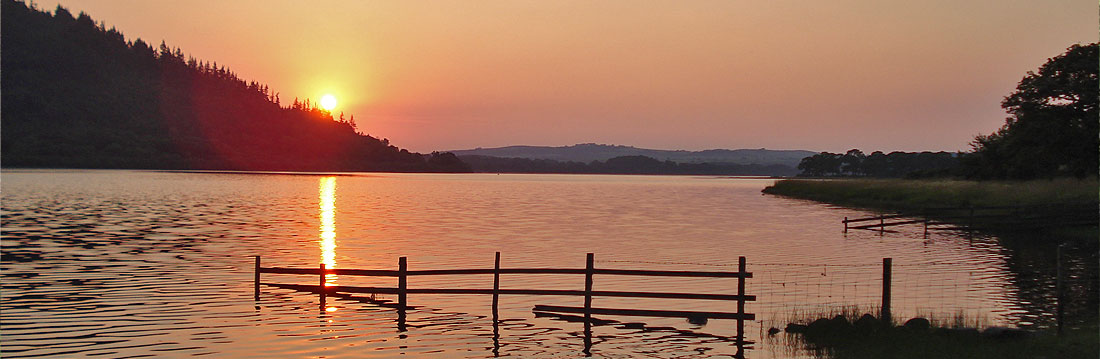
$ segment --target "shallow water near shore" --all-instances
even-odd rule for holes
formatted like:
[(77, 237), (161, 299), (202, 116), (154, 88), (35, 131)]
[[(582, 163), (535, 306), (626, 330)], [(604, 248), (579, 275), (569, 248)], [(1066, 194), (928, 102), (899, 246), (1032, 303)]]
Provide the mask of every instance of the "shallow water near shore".
[[(809, 356), (764, 333), (796, 314), (840, 306), (874, 309), (880, 302), (882, 257), (893, 257), (893, 311), (896, 318), (918, 315), (979, 317), (986, 325), (1044, 326), (1052, 321), (1053, 278), (1029, 277), (1029, 263), (1017, 263), (994, 237), (935, 230), (925, 239), (920, 226), (899, 227), (897, 233), (842, 232), (841, 218), (868, 216), (869, 212), (760, 194), (774, 180), (676, 176), (436, 174), (383, 174), (301, 175), (133, 171), (5, 170), (0, 183), (3, 207), (0, 322), (3, 358), (61, 355), (119, 357), (243, 356), (250, 354), (291, 357), (390, 357), (402, 355), (450, 357), (577, 357), (585, 352), (582, 323), (535, 316), (531, 309), (538, 304), (580, 306), (582, 297), (501, 296), (498, 326), (494, 329), (489, 295), (410, 295), (405, 328), (398, 328), (398, 312), (362, 298), (329, 297), (322, 309), (315, 294), (263, 286), (259, 302), (253, 300), (253, 256), (260, 255), (265, 266), (317, 268), (397, 269), (398, 257), (408, 256), (409, 269), (493, 268), (494, 252), (501, 252), (502, 267), (584, 268), (586, 253), (594, 253), (597, 268), (735, 271), (738, 256), (746, 256), (752, 277), (746, 291), (759, 299), (746, 306), (758, 319), (747, 324), (748, 358)], [(711, 320), (704, 325), (668, 318), (600, 316), (622, 323), (594, 326), (590, 354), (609, 357), (683, 357), (734, 355), (734, 320)], [(594, 289), (734, 294), (737, 280), (597, 276)], [(734, 301), (597, 298), (593, 306), (617, 308), (734, 311)], [(522, 289), (583, 289), (583, 275), (504, 275), (500, 287)], [(492, 288), (492, 276), (445, 276), (410, 278), (409, 288)], [(329, 276), (327, 282), (338, 285), (395, 286), (394, 279)], [(316, 284), (316, 277), (264, 274), (264, 282)]]

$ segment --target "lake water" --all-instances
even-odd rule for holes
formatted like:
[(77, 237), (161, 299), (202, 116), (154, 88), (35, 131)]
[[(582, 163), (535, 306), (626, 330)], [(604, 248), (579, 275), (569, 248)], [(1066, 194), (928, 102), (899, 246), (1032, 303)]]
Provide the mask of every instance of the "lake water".
[[(746, 256), (752, 277), (746, 291), (759, 299), (746, 306), (758, 319), (746, 324), (750, 358), (807, 356), (781, 334), (773, 338), (765, 332), (795, 316), (847, 306), (869, 311), (879, 305), (882, 257), (893, 257), (893, 314), (901, 320), (918, 314), (950, 319), (959, 313), (988, 325), (1043, 325), (1050, 322), (1049, 279), (1022, 278), (1008, 252), (993, 238), (934, 230), (926, 240), (920, 225), (899, 228), (899, 233), (842, 232), (841, 218), (868, 216), (869, 212), (760, 194), (772, 180), (676, 176), (394, 174), (296, 175), (127, 171), (5, 170), (2, 177), (2, 286), (0, 306), (0, 350), (5, 359), (57, 355), (117, 357), (245, 356), (259, 354), (287, 357), (493, 357), (579, 357), (585, 350), (583, 324), (533, 314), (535, 304), (583, 306), (583, 297), (502, 296), (495, 329), (489, 295), (410, 294), (406, 325), (399, 329), (397, 311), (362, 298), (329, 297), (323, 310), (316, 294), (264, 286), (259, 301), (253, 301), (253, 256), (261, 255), (264, 266), (316, 268), (320, 262), (331, 268), (396, 269), (399, 256), (408, 256), (409, 269), (492, 268), (495, 252), (501, 252), (502, 267), (585, 267), (585, 253), (595, 253), (596, 268), (736, 271), (737, 256)], [(603, 357), (685, 357), (733, 355), (734, 320), (712, 320), (703, 325), (672, 318), (597, 316), (619, 322), (592, 328), (590, 354)], [(737, 279), (596, 276), (594, 289), (735, 294)], [(734, 301), (594, 298), (594, 307), (720, 311), (735, 311)], [(583, 275), (503, 275), (501, 288), (583, 290)], [(409, 288), (492, 288), (492, 276), (411, 277)], [(395, 279), (329, 276), (329, 284), (393, 287)], [(263, 274), (263, 282), (317, 284), (314, 276)]]

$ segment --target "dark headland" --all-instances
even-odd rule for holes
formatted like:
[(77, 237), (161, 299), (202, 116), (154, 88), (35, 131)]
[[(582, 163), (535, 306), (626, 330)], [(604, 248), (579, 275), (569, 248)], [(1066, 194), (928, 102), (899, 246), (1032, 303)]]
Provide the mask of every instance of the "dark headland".
[(128, 39), (118, 30), (107, 27), (83, 13), (75, 16), (59, 5), (54, 15), (13, 0), (3, 0), (0, 38), (2, 95), (2, 164), (6, 167), (27, 167), (311, 171), (469, 172), (469, 167), (449, 153), (420, 154), (407, 151), (365, 133), (352, 118), (322, 110), (311, 100), (283, 98), (263, 83), (243, 79), (223, 65), (189, 56), (163, 42), (158, 46), (139, 39)]

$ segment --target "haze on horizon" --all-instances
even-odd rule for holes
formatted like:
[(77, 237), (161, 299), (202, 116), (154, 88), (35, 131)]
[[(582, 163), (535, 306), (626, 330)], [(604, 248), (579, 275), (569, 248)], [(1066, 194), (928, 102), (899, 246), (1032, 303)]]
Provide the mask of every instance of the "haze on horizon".
[[(417, 152), (515, 145), (567, 145), (591, 142), (664, 149), (756, 148), (843, 151), (854, 147), (869, 151), (965, 150), (975, 135), (990, 133), (1003, 125), (1006, 115), (998, 105), (1023, 76), (1072, 44), (1097, 42), (1098, 7), (1094, 2), (1061, 0), (1040, 2), (1013, 0), (890, 2), (867, 0), (808, 2), (689, 1), (672, 3), (621, 1), (446, 1), (426, 3), (393, 1), (200, 1), (178, 2), (67, 0), (59, 2), (74, 13), (84, 12), (123, 32), (129, 40), (140, 38), (156, 46), (162, 40), (194, 57), (227, 66), (242, 77), (268, 84), (288, 104), (296, 97), (317, 100), (329, 92), (340, 100), (335, 112), (353, 113), (362, 131)], [(59, 3), (39, 3), (47, 11)]]

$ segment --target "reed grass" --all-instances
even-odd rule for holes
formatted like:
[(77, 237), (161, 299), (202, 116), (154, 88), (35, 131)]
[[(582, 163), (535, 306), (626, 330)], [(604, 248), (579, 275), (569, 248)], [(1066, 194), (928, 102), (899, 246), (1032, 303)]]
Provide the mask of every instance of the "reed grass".
[[(1049, 330), (1028, 333), (1025, 337), (999, 338), (980, 334), (977, 330), (988, 326), (984, 318), (971, 317), (959, 313), (945, 318), (926, 318), (933, 324), (929, 330), (911, 330), (898, 327), (870, 332), (847, 331), (839, 335), (818, 335), (811, 338), (800, 334), (787, 334), (796, 340), (786, 340), (789, 345), (801, 345), (819, 357), (841, 359), (886, 358), (979, 358), (1095, 358), (1100, 348), (1100, 338), (1097, 334), (1097, 326), (1092, 324), (1083, 328), (1072, 328), (1060, 336)], [(840, 316), (852, 321), (863, 314), (855, 307), (841, 307), (812, 312), (804, 311), (790, 312), (791, 323), (809, 323), (822, 318), (827, 319)], [(897, 318), (902, 322), (909, 318)]]
[[(821, 318), (832, 318), (840, 316), (853, 323), (865, 314), (871, 314), (877, 318), (881, 310), (880, 306), (875, 305), (861, 306), (833, 306), (817, 309), (797, 309), (784, 311), (774, 316), (781, 323), (773, 323), (780, 328), (787, 323), (803, 324), (804, 325)], [(915, 317), (928, 319), (934, 328), (950, 328), (954, 329), (965, 328), (983, 329), (989, 327), (991, 322), (987, 316), (976, 316), (962, 312), (947, 314), (938, 313), (934, 314), (925, 314), (918, 310)], [(894, 317), (891, 326), (899, 325), (911, 318), (900, 318)]]
[(1099, 349), (1097, 332), (1095, 328), (1091, 330), (1077, 330), (1068, 332), (1061, 337), (1050, 333), (1039, 333), (1026, 338), (1013, 340), (987, 338), (979, 335), (940, 335), (932, 333), (915, 333), (900, 331), (892, 331), (843, 344), (830, 346), (819, 356), (837, 359), (890, 358), (906, 359), (911, 358), (971, 358), (978, 359), (1091, 358), (1096, 358)]
[(857, 306), (853, 305), (847, 306), (823, 306), (816, 309), (812, 308), (806, 308), (790, 309), (774, 312), (773, 318), (776, 318), (781, 322), (776, 324), (781, 329), (786, 323), (807, 324), (819, 318), (832, 318), (838, 316), (844, 317), (850, 322), (857, 321), (864, 313), (879, 313), (881, 309), (878, 305)]

